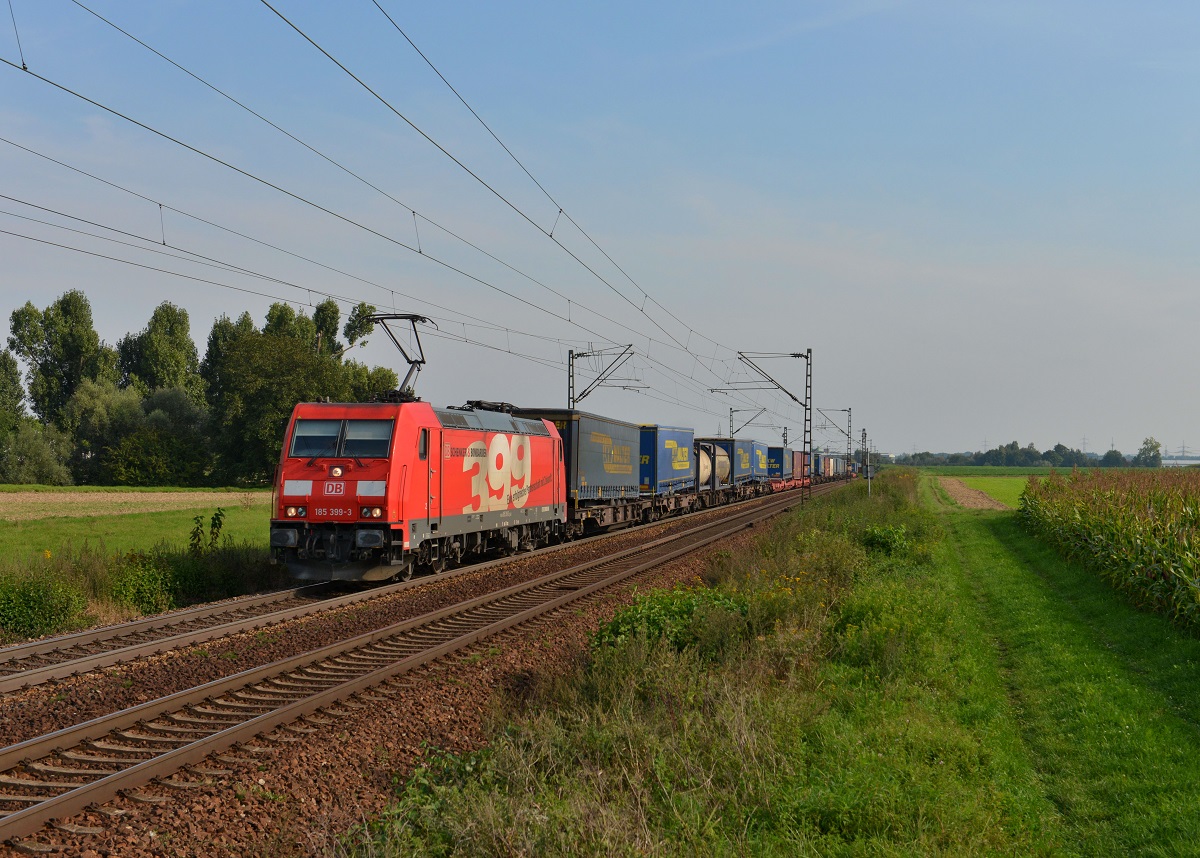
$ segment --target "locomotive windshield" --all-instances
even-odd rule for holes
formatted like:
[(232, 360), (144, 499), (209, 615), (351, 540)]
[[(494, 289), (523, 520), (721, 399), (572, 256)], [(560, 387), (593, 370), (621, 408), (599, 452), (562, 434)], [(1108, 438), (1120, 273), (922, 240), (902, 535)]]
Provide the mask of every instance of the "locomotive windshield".
[(393, 420), (355, 420), (346, 420), (342, 456), (358, 457), (383, 458), (388, 456)]
[(289, 456), (321, 458), (328, 457), (387, 458), (389, 451), (393, 420), (359, 419), (338, 420), (322, 419), (296, 419)]

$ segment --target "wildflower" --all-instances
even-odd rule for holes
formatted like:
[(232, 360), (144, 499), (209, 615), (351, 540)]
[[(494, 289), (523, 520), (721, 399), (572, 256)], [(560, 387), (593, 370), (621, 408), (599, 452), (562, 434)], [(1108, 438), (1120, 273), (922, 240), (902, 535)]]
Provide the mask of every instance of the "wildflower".
[(49, 560), (52, 556), (52, 551), (46, 548), (43, 552), (44, 559)]

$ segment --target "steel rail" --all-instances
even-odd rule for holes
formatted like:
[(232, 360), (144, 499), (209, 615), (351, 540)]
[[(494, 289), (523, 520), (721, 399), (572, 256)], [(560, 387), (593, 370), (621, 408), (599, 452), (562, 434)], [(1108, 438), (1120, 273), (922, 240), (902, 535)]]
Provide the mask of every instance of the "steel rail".
[[(327, 584), (321, 583), (196, 608), (180, 612), (0, 649), (0, 694), (7, 693), (177, 649), (382, 597), (404, 590), (520, 559), (551, 553), (578, 545), (580, 540), (503, 558), (468, 565), (442, 573), (277, 610), (129, 643), (122, 643), (128, 638), (171, 629), (273, 603), (291, 600), (309, 593), (315, 594)], [(52, 657), (56, 652), (67, 653), (72, 649), (97, 644), (114, 644), (100, 652), (64, 658), (50, 663), (12, 669), (17, 660)], [(666, 523), (661, 520), (604, 534), (600, 538)], [(727, 507), (733, 509), (764, 499), (756, 498)]]
[(4, 647), (0, 647), (0, 670), (6, 670), (9, 663), (48, 653), (82, 646), (119, 637), (128, 637), (201, 620), (211, 616), (292, 598), (324, 587), (323, 582), (294, 588), (201, 605), (196, 607), (119, 624), (99, 627), (80, 632), (57, 636)]
[[(708, 524), (520, 584), (310, 652), (244, 672), (0, 750), (0, 773), (24, 763), (28, 773), (49, 772), (50, 776), (99, 774), (103, 777), (86, 784), (4, 777), (3, 783), (20, 788), (68, 790), (0, 818), (0, 840), (10, 841), (37, 831), (47, 820), (69, 816), (135, 785), (144, 784), (279, 725), (293, 721), (425, 663), (609, 587), (639, 573), (673, 560), (790, 508), (799, 498), (783, 497)], [(153, 756), (115, 772), (32, 764), (32, 760), (60, 755), (69, 760), (117, 765), (123, 758), (65, 754), (63, 750), (108, 736), (138, 744), (182, 744), (160, 753), (144, 747), (123, 747), (101, 742), (97, 747), (110, 751)], [(426, 637), (440, 625), (441, 639), (404, 653), (404, 633), (420, 629)], [(34, 802), (34, 796), (4, 795), (10, 801)], [(156, 725), (152, 722), (164, 717), (186, 726)], [(305, 684), (327, 686), (307, 694)], [(220, 729), (204, 729), (204, 716)], [(207, 736), (191, 738), (184, 734), (209, 732)], [(245, 714), (238, 725), (227, 720)], [(166, 737), (154, 735), (154, 731), (169, 731)], [(191, 713), (174, 714), (193, 706)]]

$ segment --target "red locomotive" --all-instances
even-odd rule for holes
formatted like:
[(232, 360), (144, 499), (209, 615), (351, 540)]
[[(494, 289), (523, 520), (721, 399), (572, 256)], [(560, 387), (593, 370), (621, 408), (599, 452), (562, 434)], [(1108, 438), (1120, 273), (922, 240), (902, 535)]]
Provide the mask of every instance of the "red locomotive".
[(561, 439), (553, 424), (496, 411), (436, 409), (419, 400), (360, 404), (302, 403), (293, 410), (281, 455), (270, 535), (273, 557), (284, 562), (294, 577), (304, 580), (380, 580), (409, 578), (417, 568), (435, 572), (469, 555), (532, 548), (564, 537), (567, 513)]

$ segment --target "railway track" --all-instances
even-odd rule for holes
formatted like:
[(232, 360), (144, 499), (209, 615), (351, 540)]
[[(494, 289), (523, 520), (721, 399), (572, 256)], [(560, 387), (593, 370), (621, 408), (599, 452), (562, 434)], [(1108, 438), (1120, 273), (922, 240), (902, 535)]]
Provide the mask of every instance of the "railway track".
[[(159, 654), (318, 613), (385, 597), (398, 591), (426, 584), (434, 578), (425, 577), (341, 595), (332, 595), (328, 585), (317, 584), (221, 602), (151, 618), (0, 649), (0, 695), (14, 691)], [(511, 557), (467, 566), (437, 576), (438, 580), (511, 560)], [(567, 544), (525, 553), (521, 557), (530, 557), (563, 549)], [(662, 521), (641, 527), (661, 525)]]
[(156, 798), (137, 791), (152, 781), (167, 789), (194, 790), (221, 773), (221, 755), (237, 746), (232, 762), (265, 750), (248, 744), (254, 737), (278, 728), (299, 740), (332, 724), (336, 704), (358, 706), (347, 699), (361, 694), (369, 701), (384, 701), (399, 693), (388, 681), (423, 664), (596, 593), (770, 517), (798, 503), (798, 496), (781, 495), (713, 522), (414, 618), (319, 649), (243, 672), (11, 746), (0, 750), (0, 841), (10, 842), (36, 832), (51, 819), (63, 819), (120, 795), (153, 802)]

